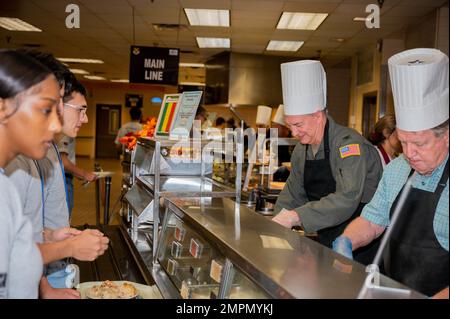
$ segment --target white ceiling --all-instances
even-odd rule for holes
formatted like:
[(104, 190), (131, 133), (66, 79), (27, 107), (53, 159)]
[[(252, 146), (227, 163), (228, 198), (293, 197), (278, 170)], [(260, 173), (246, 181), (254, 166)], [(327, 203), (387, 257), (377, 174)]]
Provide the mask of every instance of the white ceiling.
[[(82, 68), (92, 73), (96, 72), (110, 79), (117, 78), (128, 78), (129, 52), (131, 44), (150, 46), (173, 47), (182, 49), (181, 62), (204, 62), (209, 57), (222, 51), (222, 49), (198, 49), (195, 36), (231, 37), (231, 51), (235, 52), (292, 56), (301, 58), (316, 57), (320, 54), (322, 61), (329, 65), (333, 65), (345, 60), (357, 51), (418, 21), (438, 7), (448, 4), (448, 0), (385, 0), (381, 10), (381, 29), (366, 29), (364, 22), (353, 22), (354, 16), (368, 16), (365, 10), (366, 4), (377, 3), (377, 0), (256, 0), (79, 0), (3, 0), (0, 4), (0, 16), (18, 17), (42, 29), (42, 33), (28, 32), (13, 32), (0, 28), (0, 47), (20, 47), (26, 44), (40, 45), (40, 50), (51, 52), (60, 57), (98, 58), (105, 61), (105, 65), (70, 65), (78, 68)], [(276, 24), (283, 11), (329, 13), (328, 17), (316, 31), (275, 30)], [(190, 27), (182, 8), (230, 9), (231, 28), (214, 27)], [(305, 42), (298, 52), (285, 54), (264, 51), (270, 39), (277, 40), (300, 40)], [(81, 29), (69, 29), (65, 28), (66, 6), (71, 3), (79, 4), (81, 15)], [(176, 31), (156, 31), (151, 25), (156, 23), (186, 25), (186, 28)], [(334, 38), (345, 38), (344, 43), (336, 42)], [(134, 8), (134, 38), (132, 6)]]

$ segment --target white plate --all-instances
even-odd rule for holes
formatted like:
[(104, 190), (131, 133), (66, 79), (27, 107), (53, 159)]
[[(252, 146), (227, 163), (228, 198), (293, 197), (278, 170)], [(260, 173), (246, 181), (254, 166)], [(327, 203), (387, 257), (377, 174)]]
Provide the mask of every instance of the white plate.
[[(128, 281), (113, 281), (115, 284), (120, 285), (126, 282), (133, 285), (138, 291), (138, 295), (130, 299), (140, 299), (164, 299), (163, 298), (158, 289), (156, 285), (150, 286), (140, 284)], [(82, 299), (89, 299), (88, 293), (94, 285), (100, 285), (103, 281), (98, 281), (94, 282), (86, 282), (80, 283), (77, 287), (77, 289), (80, 293)]]

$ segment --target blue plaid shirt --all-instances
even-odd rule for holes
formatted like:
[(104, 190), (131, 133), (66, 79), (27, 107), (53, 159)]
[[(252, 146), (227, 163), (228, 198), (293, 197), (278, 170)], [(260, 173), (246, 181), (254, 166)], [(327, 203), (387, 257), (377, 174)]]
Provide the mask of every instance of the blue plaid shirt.
[[(391, 207), (405, 183), (409, 175), (411, 168), (406, 160), (403, 156), (400, 156), (386, 166), (381, 180), (374, 196), (370, 202), (366, 205), (361, 214), (363, 218), (374, 224), (386, 227), (391, 223), (389, 219)], [(434, 232), (439, 243), (444, 249), (449, 250), (449, 186), (447, 181), (446, 186), (442, 193), (436, 209), (433, 224)], [(436, 168), (430, 176), (425, 176), (415, 173), (413, 180), (412, 187), (422, 190), (431, 192), (435, 191), (444, 170), (448, 156), (438, 168)]]

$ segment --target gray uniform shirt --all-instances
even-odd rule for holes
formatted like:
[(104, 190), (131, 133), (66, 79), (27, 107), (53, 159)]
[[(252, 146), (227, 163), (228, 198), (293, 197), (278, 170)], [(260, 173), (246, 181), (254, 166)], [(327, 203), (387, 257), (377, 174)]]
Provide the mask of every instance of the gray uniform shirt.
[(45, 215), (44, 222), (45, 228), (56, 229), (69, 226), (69, 213), (66, 198), (65, 185), (62, 168), (58, 157), (57, 150), (52, 146), (47, 153), (47, 156), (43, 159), (38, 161), (40, 167), (43, 175), (45, 184), (44, 191), (45, 197), (44, 195)]
[[(284, 188), (281, 192), (274, 208), (276, 215), (283, 208), (297, 211), (304, 228), (307, 232), (314, 232), (326, 228), (338, 225), (350, 218), (355, 211), (360, 202), (366, 203), (370, 201), (374, 194), (382, 174), (382, 166), (376, 149), (364, 138), (357, 132), (349, 128), (336, 124), (332, 118), (328, 116), (329, 129), (330, 164), (333, 177), (336, 182), (336, 192), (328, 195), (317, 201), (309, 201), (304, 187), (303, 174), (305, 163), (305, 145), (299, 143), (295, 148), (291, 158), (292, 170)], [(341, 158), (340, 148), (352, 144), (359, 144), (360, 154)], [(312, 153), (311, 147), (308, 148), (307, 160), (324, 159), (324, 147), (323, 140), (315, 157)]]
[(32, 237), (32, 227), (29, 221), (23, 214), (19, 195), (14, 186), (8, 178), (0, 172), (0, 299), (5, 298), (38, 298), (38, 292), (39, 282), (43, 272), (43, 262), (39, 250)]
[(32, 225), (33, 231), (33, 238), (35, 242), (40, 243), (44, 242), (42, 234), (43, 228), (42, 197), (43, 199), (41, 180), (37, 165), (33, 160), (21, 155), (19, 155), (12, 160), (5, 168), (5, 173), (18, 191), (22, 205), (23, 214), (28, 218)]
[(63, 135), (61, 139), (59, 141), (57, 145), (60, 153), (66, 153), (68, 157), (69, 160), (74, 164), (76, 164), (75, 142), (74, 138)]

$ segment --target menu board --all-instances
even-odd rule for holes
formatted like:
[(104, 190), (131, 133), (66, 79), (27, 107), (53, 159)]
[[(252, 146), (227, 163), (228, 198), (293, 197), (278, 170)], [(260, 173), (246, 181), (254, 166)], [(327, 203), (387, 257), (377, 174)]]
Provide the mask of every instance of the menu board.
[(200, 102), (203, 91), (188, 91), (183, 93), (181, 101), (174, 123), (170, 132), (170, 139), (189, 138), (189, 134), (192, 127), (196, 112)]
[(156, 126), (156, 130), (155, 135), (158, 136), (169, 136), (172, 127), (179, 107), (180, 101), (182, 97), (182, 94), (165, 94), (164, 97)]

